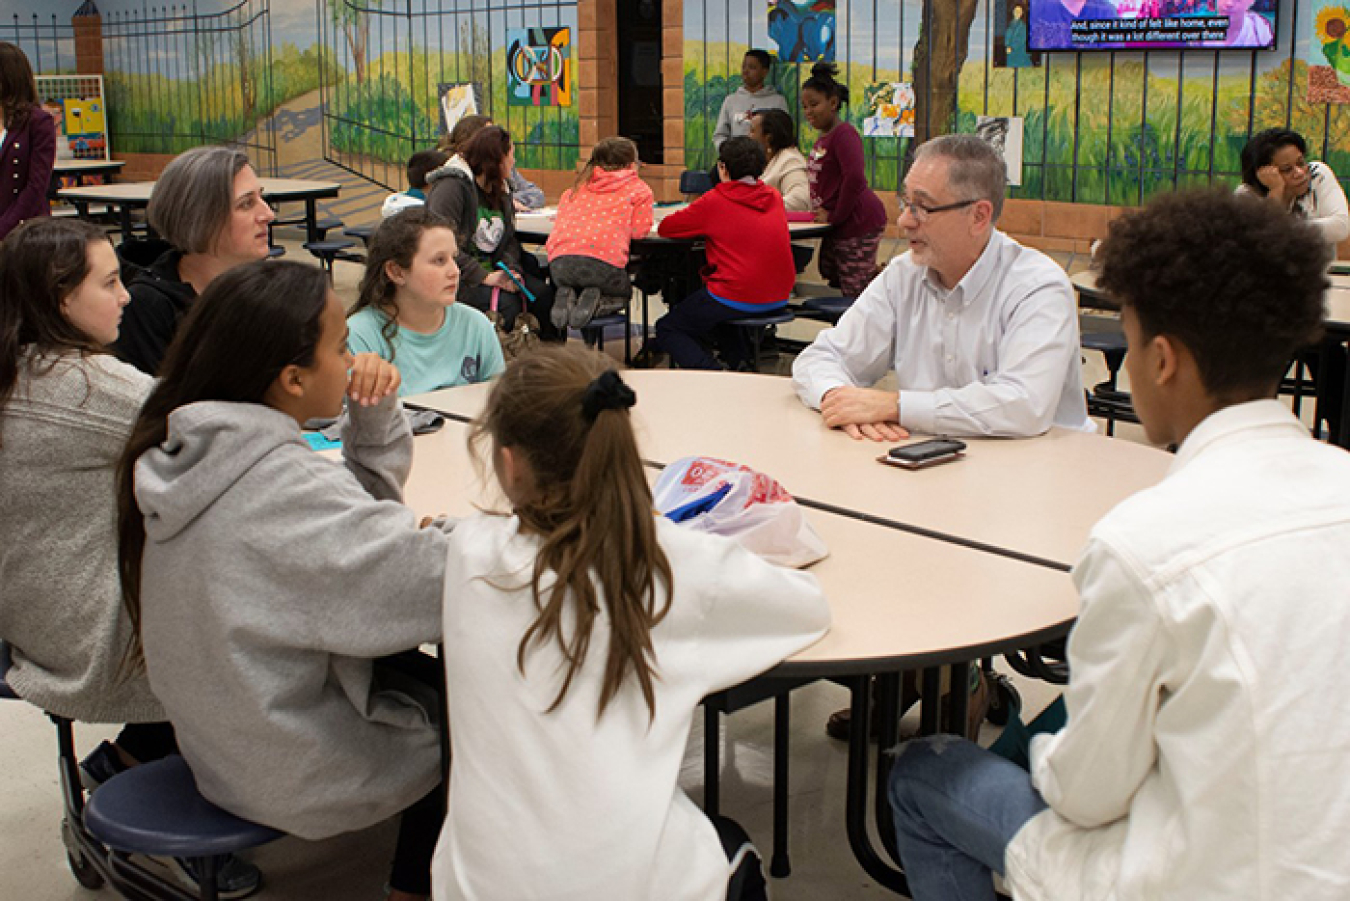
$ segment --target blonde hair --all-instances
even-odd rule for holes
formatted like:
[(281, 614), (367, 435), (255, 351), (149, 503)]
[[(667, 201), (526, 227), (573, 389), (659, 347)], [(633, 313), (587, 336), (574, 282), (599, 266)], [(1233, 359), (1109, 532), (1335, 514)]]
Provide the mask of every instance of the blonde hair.
[[(655, 716), (655, 662), (651, 631), (668, 613), (673, 582), (670, 563), (657, 541), (652, 498), (626, 408), (634, 399), (606, 357), (596, 352), (567, 346), (541, 349), (514, 361), (493, 387), (484, 414), (476, 421), (469, 439), (472, 450), (490, 436), (494, 453), (506, 447), (522, 458), (533, 478), (533, 494), (515, 507), (523, 529), (543, 537), (530, 584), (538, 614), (519, 644), (516, 663), (523, 674), (530, 648), (554, 641), (567, 662), (566, 677), (549, 711), (559, 707), (587, 656), (595, 620), (603, 612), (611, 622), (611, 634), (596, 717), (600, 716), (629, 678), (635, 679), (651, 715)], [(550, 572), (556, 577), (550, 589), (541, 589), (542, 579)], [(569, 606), (575, 625), (563, 632)]]

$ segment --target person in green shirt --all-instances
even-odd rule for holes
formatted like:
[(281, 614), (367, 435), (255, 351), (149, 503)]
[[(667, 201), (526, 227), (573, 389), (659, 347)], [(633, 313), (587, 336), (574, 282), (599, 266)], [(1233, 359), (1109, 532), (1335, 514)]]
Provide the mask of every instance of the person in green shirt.
[(460, 280), (456, 236), (449, 223), (424, 208), (412, 208), (386, 219), (372, 236), (366, 271), (361, 283), (358, 302), (348, 319), (348, 346), (353, 353), (372, 352), (396, 365), (402, 375), (401, 396), (484, 381), (502, 372), (506, 365), (494, 328), (482, 311), (455, 302)]

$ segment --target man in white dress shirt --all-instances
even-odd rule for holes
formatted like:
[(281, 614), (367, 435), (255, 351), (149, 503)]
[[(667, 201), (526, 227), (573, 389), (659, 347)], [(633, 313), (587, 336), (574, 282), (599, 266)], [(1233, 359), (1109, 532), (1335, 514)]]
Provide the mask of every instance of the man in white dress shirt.
[(1123, 502), (1096, 525), (1072, 574), (1083, 604), (1068, 646), (1067, 725), (1058, 732), (1033, 738), (1029, 772), (960, 738), (942, 737), (908, 743), (897, 757), (890, 786), (899, 849), (915, 901), (993, 901), (992, 871), (1001, 873), (1018, 901), (1221, 899), (1336, 901), (1350, 897), (1350, 722), (1319, 688), (1340, 684), (1350, 646), (1350, 554), (1350, 455), (1316, 441), (1275, 395), (1292, 356), (1320, 332), (1328, 252), (1314, 232), (1267, 203), (1220, 193), (1163, 195), (1142, 211), (1115, 221), (1100, 254), (1103, 288), (1120, 302), (1129, 349), (1125, 362), (1135, 409), (1151, 443), (1179, 446), (1167, 478)]
[[(858, 438), (895, 442), (914, 432), (946, 435), (1024, 437), (1041, 434), (1054, 425), (1091, 431), (1081, 375), (1077, 306), (1071, 283), (1060, 266), (1039, 251), (1022, 246), (996, 229), (1006, 185), (1005, 163), (993, 148), (973, 135), (947, 135), (921, 145), (905, 181), (899, 224), (909, 238), (909, 252), (893, 259), (833, 328), (823, 331), (793, 364), (793, 383), (804, 404), (820, 410), (826, 424)], [(896, 373), (899, 392), (871, 388), (892, 368)]]

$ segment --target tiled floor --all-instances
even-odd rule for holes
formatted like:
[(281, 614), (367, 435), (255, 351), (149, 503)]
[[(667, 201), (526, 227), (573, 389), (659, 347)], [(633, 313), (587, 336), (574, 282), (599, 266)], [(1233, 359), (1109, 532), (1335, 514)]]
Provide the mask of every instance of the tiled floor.
[[(791, 772), (791, 839), (793, 872), (789, 878), (772, 882), (773, 896), (781, 901), (888, 898), (893, 895), (873, 883), (851, 857), (843, 828), (845, 747), (823, 736), (823, 723), (830, 712), (847, 703), (847, 691), (828, 683), (817, 683), (794, 694)], [(95, 894), (79, 887), (66, 868), (59, 833), (60, 807), (56, 767), (54, 729), (40, 712), (20, 702), (0, 702), (0, 900), (58, 901), (116, 897), (107, 888)], [(288, 838), (258, 850), (251, 855), (267, 875), (260, 899), (321, 899), (363, 901), (380, 898), (393, 841), (392, 823), (316, 844)], [(723, 737), (722, 811), (740, 821), (767, 854), (771, 836), (771, 705), (764, 704), (727, 719)], [(680, 782), (697, 801), (702, 791), (702, 728), (697, 726), (691, 740)], [(1055, 695), (1048, 685), (1018, 681), (1029, 712), (1036, 712)], [(335, 277), (336, 290), (350, 303), (354, 298), (360, 267), (339, 263)], [(76, 737), (82, 752), (116, 731), (110, 727), (79, 726)], [(1087, 360), (1084, 380), (1090, 385), (1104, 377), (1100, 361)], [(792, 327), (792, 335), (808, 339), (816, 326), (805, 322)], [(309, 255), (291, 240), (287, 257), (308, 261)], [(1122, 430), (1127, 440), (1139, 440), (1137, 427)], [(986, 727), (986, 740), (993, 737), (992, 727)]]

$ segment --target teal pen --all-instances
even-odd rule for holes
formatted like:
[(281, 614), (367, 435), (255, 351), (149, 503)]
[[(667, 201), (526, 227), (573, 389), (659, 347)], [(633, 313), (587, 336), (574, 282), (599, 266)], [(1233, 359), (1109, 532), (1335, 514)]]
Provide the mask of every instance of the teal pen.
[(497, 261), (496, 266), (508, 275), (508, 276), (515, 284), (531, 304), (536, 301), (535, 296), (509, 268), (503, 261)]

